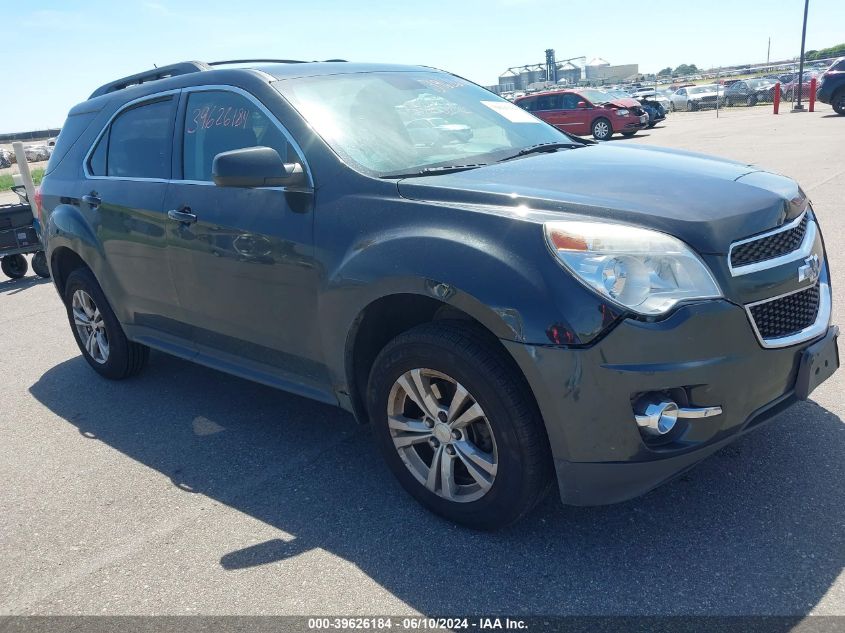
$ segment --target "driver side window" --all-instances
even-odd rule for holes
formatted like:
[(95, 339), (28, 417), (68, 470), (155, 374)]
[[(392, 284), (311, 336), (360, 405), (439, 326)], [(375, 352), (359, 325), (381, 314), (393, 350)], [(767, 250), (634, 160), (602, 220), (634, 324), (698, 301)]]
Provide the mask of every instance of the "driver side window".
[(223, 90), (192, 92), (188, 95), (183, 134), (183, 179), (197, 181), (212, 181), (212, 167), (215, 156), (222, 152), (256, 146), (269, 147), (277, 151), (283, 162), (302, 162), (285, 136), (273, 121), (251, 100), (240, 94)]

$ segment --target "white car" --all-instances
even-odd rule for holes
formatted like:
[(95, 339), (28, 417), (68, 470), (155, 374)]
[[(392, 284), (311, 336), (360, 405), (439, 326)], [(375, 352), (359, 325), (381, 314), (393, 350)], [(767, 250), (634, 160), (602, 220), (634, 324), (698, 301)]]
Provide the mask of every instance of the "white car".
[(694, 111), (711, 107), (716, 107), (722, 90), (715, 84), (709, 84), (707, 85), (691, 86), (678, 89), (670, 98), (670, 111)]
[(48, 160), (52, 152), (52, 149), (46, 145), (34, 145), (25, 147), (24, 151), (28, 162), (34, 162)]

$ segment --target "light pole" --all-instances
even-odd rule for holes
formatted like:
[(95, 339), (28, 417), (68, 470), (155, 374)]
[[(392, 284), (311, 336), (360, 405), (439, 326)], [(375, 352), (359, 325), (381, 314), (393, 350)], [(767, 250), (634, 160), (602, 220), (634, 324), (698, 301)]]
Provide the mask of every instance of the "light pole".
[(805, 46), (806, 30), (808, 11), (809, 0), (805, 0), (804, 14), (803, 23), (800, 55), (799, 68), (799, 73), (798, 96), (797, 103), (791, 112), (803, 112), (804, 108), (801, 101), (803, 90), (803, 78), (804, 58)]

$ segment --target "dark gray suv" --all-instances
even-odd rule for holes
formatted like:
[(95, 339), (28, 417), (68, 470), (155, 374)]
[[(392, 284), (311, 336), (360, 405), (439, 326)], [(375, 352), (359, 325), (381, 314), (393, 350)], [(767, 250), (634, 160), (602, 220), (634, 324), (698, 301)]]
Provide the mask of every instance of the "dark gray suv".
[(412, 496), (437, 513), (467, 525), (489, 529), (515, 521), (533, 507), (556, 479), (564, 503), (583, 505), (618, 502), (650, 490), (807, 395), (838, 367), (837, 328), (830, 325), (832, 293), (822, 236), (809, 201), (794, 181), (751, 166), (684, 152), (577, 140), (463, 78), (429, 68), (345, 63), (273, 63), (262, 59), (252, 67), (182, 63), (110, 82), (69, 112), (40, 190), (40, 217), (51, 272), (83, 356), (98, 373), (113, 380), (132, 376), (145, 365), (151, 348), (344, 408), (371, 425), (390, 469)]

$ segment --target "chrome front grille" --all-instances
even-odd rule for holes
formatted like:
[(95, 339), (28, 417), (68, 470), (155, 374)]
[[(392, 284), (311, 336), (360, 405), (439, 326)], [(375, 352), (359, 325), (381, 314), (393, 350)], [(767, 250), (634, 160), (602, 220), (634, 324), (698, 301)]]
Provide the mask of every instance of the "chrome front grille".
[(729, 266), (732, 276), (738, 276), (763, 270), (801, 259), (810, 255), (816, 240), (818, 230), (809, 208), (792, 221), (773, 230), (734, 242), (730, 248), (728, 259)]
[(753, 329), (761, 345), (767, 348), (780, 348), (805, 342), (823, 334), (828, 329), (831, 313), (831, 295), (823, 250), (819, 239), (818, 228), (809, 206), (802, 214), (790, 222), (773, 230), (734, 242), (728, 254), (728, 266), (733, 277), (764, 271), (780, 267), (782, 275), (794, 275), (795, 284), (804, 286), (790, 292), (744, 305)]
[(816, 320), (820, 303), (820, 292), (819, 283), (810, 287), (779, 298), (772, 299), (748, 308), (758, 333), (763, 340), (770, 340), (790, 336), (812, 325)]
[(735, 268), (776, 258), (794, 251), (800, 246), (806, 234), (809, 218), (806, 212), (799, 219), (798, 223), (790, 228), (756, 239), (739, 243), (732, 248), (730, 258), (731, 266)]

